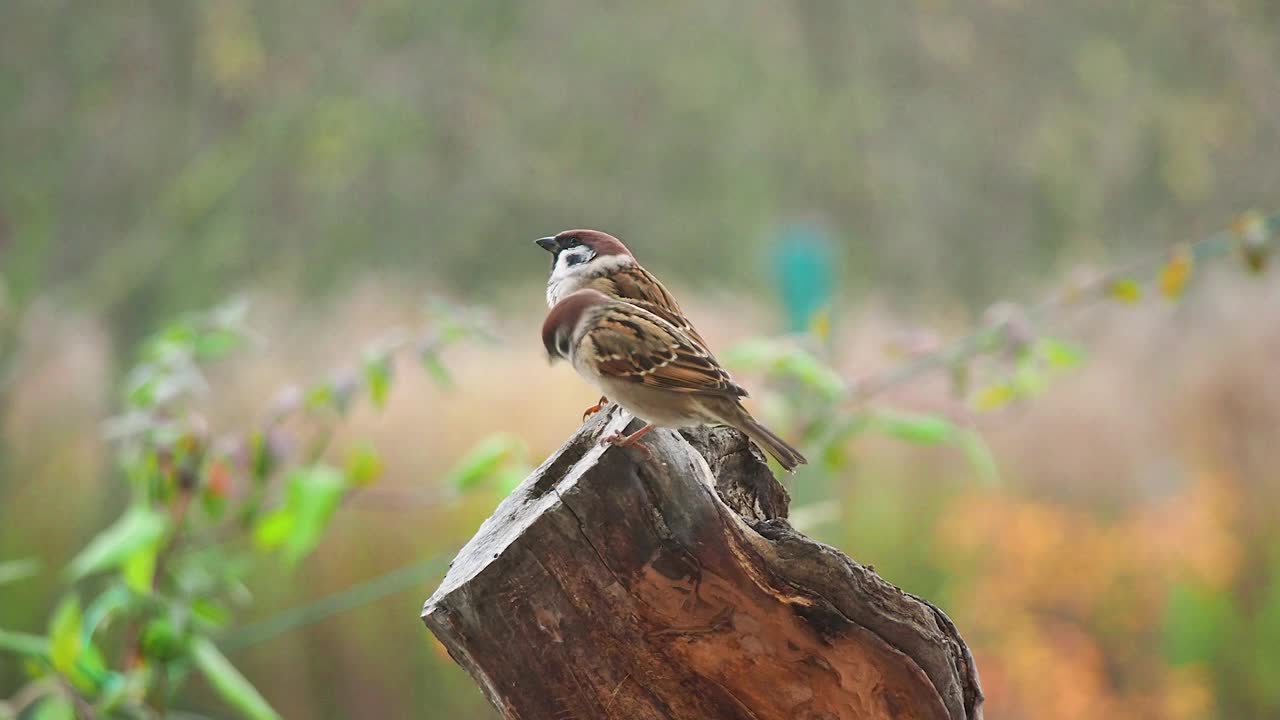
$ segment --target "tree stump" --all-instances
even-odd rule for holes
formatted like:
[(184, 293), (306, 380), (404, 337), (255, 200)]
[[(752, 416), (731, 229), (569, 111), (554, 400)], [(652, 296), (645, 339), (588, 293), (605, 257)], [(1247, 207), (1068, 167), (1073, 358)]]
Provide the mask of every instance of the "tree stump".
[(653, 432), (643, 441), (653, 452), (652, 460), (635, 448), (601, 447), (597, 438), (630, 425), (631, 416), (613, 406), (586, 425), (503, 502), (458, 555), (443, 582), (424, 607), (422, 619), (505, 718), (532, 720), (690, 720), (981, 719), (982, 695), (972, 657), (951, 621), (936, 607), (885, 582), (870, 569), (792, 529), (786, 519), (789, 498), (756, 449), (741, 434), (726, 428)]

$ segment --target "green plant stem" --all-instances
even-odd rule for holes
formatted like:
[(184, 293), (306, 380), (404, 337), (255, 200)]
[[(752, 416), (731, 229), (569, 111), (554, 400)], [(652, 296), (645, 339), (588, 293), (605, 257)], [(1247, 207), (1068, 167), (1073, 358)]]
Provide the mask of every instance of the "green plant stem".
[(305, 604), (288, 609), (268, 618), (246, 625), (227, 637), (220, 645), (227, 651), (239, 650), (280, 635), (379, 600), (395, 593), (411, 588), (444, 571), (454, 553), (450, 552), (430, 559), (402, 567)]

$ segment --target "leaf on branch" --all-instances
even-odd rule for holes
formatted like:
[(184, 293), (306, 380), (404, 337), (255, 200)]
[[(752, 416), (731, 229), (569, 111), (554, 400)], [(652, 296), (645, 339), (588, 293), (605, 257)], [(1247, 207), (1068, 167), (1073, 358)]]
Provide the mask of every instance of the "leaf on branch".
[(1051, 370), (1070, 370), (1078, 368), (1084, 362), (1085, 352), (1080, 347), (1058, 339), (1047, 337), (1041, 337), (1035, 344), (1033, 348), (1034, 354), (1043, 360)]
[(946, 418), (935, 415), (912, 414), (892, 412), (877, 412), (869, 418), (867, 429), (874, 430), (896, 438), (915, 443), (934, 445), (950, 441), (959, 429)]
[(1131, 304), (1139, 301), (1142, 296), (1142, 290), (1138, 282), (1130, 278), (1120, 278), (1112, 281), (1107, 285), (1107, 294), (1113, 298), (1122, 302)]
[(1194, 261), (1191, 251), (1186, 245), (1179, 245), (1174, 250), (1159, 274), (1159, 285), (1162, 293), (1168, 298), (1175, 299), (1181, 296), (1192, 274)]
[(420, 362), (434, 381), (442, 387), (449, 388), (453, 386), (454, 381), (451, 373), (441, 357), (436, 347), (432, 344), (423, 346), (419, 353)]
[(348, 487), (342, 472), (328, 465), (318, 465), (296, 470), (289, 475), (286, 504), (261, 519), (255, 529), (255, 538), (259, 545), (266, 548), (282, 546), (285, 559), (290, 565), (294, 565), (313, 550), (319, 542)]
[(97, 572), (122, 566), (136, 553), (154, 552), (169, 528), (169, 517), (163, 513), (147, 507), (136, 506), (130, 509), (113, 524), (93, 539), (69, 564), (68, 570), (72, 578), (77, 579)]
[(829, 400), (841, 397), (846, 391), (845, 382), (837, 373), (812, 354), (792, 342), (762, 339), (756, 339), (741, 343), (729, 349), (723, 356), (725, 364), (750, 371), (764, 371), (772, 375), (791, 380)]
[(381, 475), (383, 471), (382, 461), (375, 448), (370, 443), (361, 443), (352, 448), (346, 459), (345, 468), (347, 481), (354, 487), (361, 487), (369, 485), (376, 481)]
[(371, 401), (375, 407), (381, 409), (384, 405), (389, 394), (393, 371), (391, 355), (385, 352), (375, 352), (366, 357), (363, 370), (364, 379)]
[(65, 596), (56, 609), (49, 623), (50, 661), (56, 671), (68, 676), (72, 674), (84, 648), (84, 641), (81, 630), (81, 622), (82, 618), (80, 600), (75, 594)]
[(508, 434), (495, 434), (481, 441), (468, 452), (454, 467), (446, 477), (445, 484), (462, 492), (482, 485), (497, 477), (500, 470), (513, 462), (523, 467), (522, 459), (527, 455), (527, 448), (522, 439)]
[(330, 408), (334, 406), (334, 389), (332, 383), (326, 381), (315, 385), (306, 391), (304, 398), (304, 404), (307, 409), (314, 411)]
[(971, 403), (976, 410), (983, 411), (990, 411), (1004, 406), (1019, 396), (1016, 386), (1011, 382), (1001, 382), (984, 387), (976, 393)]
[(241, 333), (231, 329), (218, 328), (200, 333), (194, 341), (194, 351), (197, 357), (203, 360), (214, 360), (223, 358), (243, 345), (245, 338)]

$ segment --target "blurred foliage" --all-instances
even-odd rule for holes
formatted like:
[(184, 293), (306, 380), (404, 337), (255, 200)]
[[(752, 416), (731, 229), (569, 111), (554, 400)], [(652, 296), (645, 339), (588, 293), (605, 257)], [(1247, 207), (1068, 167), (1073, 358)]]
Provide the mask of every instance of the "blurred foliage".
[[(367, 442), (351, 446), (342, 470), (321, 460), (331, 445), (332, 431), (359, 394), (381, 408), (391, 387), (392, 355), (408, 343), (397, 337), (377, 344), (364, 355), (363, 370), (339, 390), (326, 381), (305, 392), (290, 388), (280, 393), (262, 427), (221, 432), (209, 426), (196, 401), (209, 391), (202, 367), (250, 344), (254, 337), (244, 325), (246, 303), (236, 302), (170, 325), (143, 344), (141, 359), (124, 380), (123, 411), (107, 423), (130, 500), (122, 515), (88, 542), (64, 569), (69, 588), (54, 610), (44, 635), (0, 629), (0, 650), (25, 656), (31, 682), (8, 703), (0, 702), (0, 717), (164, 717), (191, 672), (198, 672), (238, 715), (255, 720), (281, 717), (224, 655), (214, 638), (231, 630), (234, 618), (253, 598), (245, 579), (253, 567), (276, 555), (290, 570), (317, 547), (338, 508), (354, 494), (376, 482), (382, 460)], [(468, 310), (434, 306), (431, 313), (442, 321), (432, 324), (418, 351), (434, 367), (443, 367), (439, 354), (459, 341), (486, 334)], [(470, 483), (483, 482), (501, 463), (493, 455), (490, 442), (454, 473)], [(39, 572), (39, 561), (25, 558), (0, 563), (0, 583), (19, 582)], [(306, 432), (292, 425), (301, 418)]]
[[(796, 523), (878, 562), (887, 578), (939, 600), (963, 627), (977, 655), (988, 693), (1003, 717), (1131, 717), (1144, 718), (1265, 717), (1280, 710), (1270, 671), (1279, 666), (1280, 570), (1271, 552), (1249, 554), (1233, 531), (1246, 526), (1262, 548), (1280, 547), (1272, 526), (1244, 511), (1245, 490), (1229, 469), (1206, 464), (1177, 492), (1149, 505), (1104, 517), (1022, 496), (1006, 484), (973, 415), (904, 409), (877, 396), (932, 371), (946, 376), (958, 407), (996, 414), (1050, 391), (1059, 375), (1085, 364), (1084, 348), (1048, 332), (1049, 320), (1093, 303), (1178, 302), (1215, 262), (1238, 274), (1264, 269), (1280, 235), (1280, 217), (1249, 212), (1225, 231), (1109, 273), (1074, 282), (1033, 308), (999, 305), (969, 337), (905, 354), (885, 376), (851, 384), (837, 368), (823, 317), (812, 318), (810, 332), (782, 338), (752, 338), (720, 354), (733, 370), (764, 377), (763, 411), (815, 458), (793, 485)], [(276, 673), (241, 672), (232, 653), (405, 590), (442, 571), (446, 555), (420, 559), (248, 624), (241, 619), (254, 595), (253, 567), (276, 563), (275, 575), (291, 572), (317, 548), (340, 509), (376, 484), (387, 467), (375, 446), (361, 439), (335, 445), (335, 430), (360, 404), (379, 410), (391, 400), (399, 354), (414, 353), (434, 383), (454, 383), (442, 354), (460, 342), (492, 338), (482, 313), (438, 302), (429, 305), (425, 333), (389, 332), (361, 352), (357, 363), (305, 388), (287, 387), (272, 399), (262, 423), (218, 432), (199, 409), (211, 390), (205, 367), (261, 342), (245, 325), (246, 304), (237, 301), (172, 324), (143, 343), (136, 366), (121, 379), (121, 412), (106, 423), (130, 502), (65, 565), (65, 590), (41, 628), (0, 627), (0, 651), (25, 658), (26, 683), (0, 705), (0, 715), (155, 717), (193, 701), (187, 680), (195, 676), (241, 718), (280, 717), (265, 697)], [(879, 435), (964, 460), (968, 481), (911, 495), (903, 486), (878, 484), (841, 507), (829, 506), (857, 471), (862, 446)], [(448, 491), (448, 510), (473, 504), (487, 509), (530, 473), (534, 451), (518, 434), (496, 432), (460, 454), (435, 484)], [(36, 559), (3, 558), (0, 585), (22, 585), (41, 571)], [(1117, 297), (1116, 278), (1161, 292)], [(387, 696), (386, 706), (404, 708), (413, 701)], [(1197, 539), (1193, 550), (1182, 547), (1182, 535)]]
[(962, 295), (982, 303), (1030, 286), (1064, 250), (1093, 253), (1106, 240), (1151, 244), (1239, 207), (1269, 203), (1277, 180), (1277, 99), (1272, 60), (1280, 50), (1280, 15), (1268, 0), (1203, 3), (1071, 4), (982, 0), (928, 3), (716, 1), (683, 8), (600, 7), (576, 0), (535, 3), (316, 2), (303, 15), (275, 0), (76, 5), (9, 0), (0, 32), (0, 193), (0, 265), (19, 304), (50, 288), (102, 308), (130, 338), (157, 324), (167, 309), (208, 306), (232, 285), (257, 282), (323, 288), (370, 269), (393, 270), (469, 293), (528, 281), (525, 241), (571, 225), (613, 230), (677, 282), (768, 281), (758, 270), (776, 229), (813, 216), (830, 230), (849, 290), (894, 287), (897, 302)]
[[(1272, 470), (1249, 465), (1270, 441), (1268, 415), (1250, 404), (1267, 389), (1230, 390), (1192, 406), (1204, 435), (1227, 434), (1242, 445), (1225, 459), (1147, 458), (1191, 467), (1187, 480), (1132, 507), (1074, 508), (999, 472), (977, 427), (988, 418), (1022, 415), (1098, 349), (1048, 329), (1042, 311), (1081, 307), (1081, 298), (1132, 305), (1185, 295), (1214, 259), (1233, 252), (1255, 273), (1270, 266), (1277, 219), (1250, 213), (1214, 242), (1174, 246), (1156, 262), (1071, 284), (1042, 306), (996, 305), (973, 334), (939, 348), (909, 349), (893, 369), (851, 383), (833, 335), (850, 297), (880, 292), (892, 303), (973, 307), (1034, 290), (1057, 263), (1167, 247), (1243, 207), (1273, 205), (1280, 169), (1275, 59), (1280, 52), (1280, 10), (1268, 0), (1083, 5), (1031, 0), (956, 0), (930, 3), (730, 2), (608, 8), (572, 0), (535, 3), (312, 2), (303, 13), (276, 0), (78, 4), (7, 0), (0, 28), (0, 422), (0, 504), (1, 686), (10, 703), (41, 719), (71, 718), (91, 704), (145, 710), (178, 699), (251, 717), (272, 716), (258, 690), (303, 717), (396, 716), (407, 706), (468, 718), (487, 712), (481, 697), (436, 645), (399, 643), (404, 607), (378, 604), (441, 571), (441, 557), (533, 464), (541, 447), (515, 427), (449, 453), (428, 499), (392, 497), (392, 505), (416, 509), (410, 521), (351, 520), (348, 548), (317, 546), (350, 505), (375, 498), (400, 460), (336, 430), (353, 411), (394, 403), (398, 355), (414, 351), (435, 383), (459, 382), (442, 351), (477, 334), (475, 315), (435, 304), (422, 340), (393, 333), (323, 381), (279, 395), (261, 425), (208, 427), (195, 410), (208, 363), (257, 345), (235, 305), (179, 323), (146, 342), (113, 422), (111, 460), (65, 445), (15, 446), (75, 431), (55, 424), (25, 432), (31, 406), (16, 406), (33, 369), (18, 338), (98, 340), (48, 323), (52, 312), (75, 307), (107, 323), (107, 351), (123, 366), (150, 330), (182, 310), (208, 306), (241, 286), (310, 293), (316, 317), (368, 273), (511, 307), (538, 295), (506, 290), (541, 285), (527, 240), (570, 226), (598, 226), (620, 235), (671, 284), (746, 294), (775, 280), (791, 327), (812, 337), (752, 340), (720, 355), (737, 370), (771, 377), (761, 410), (820, 457), (794, 487), (797, 517), (907, 589), (940, 600), (978, 653), (993, 718), (1235, 718), (1279, 715), (1280, 579)], [(942, 412), (877, 399), (929, 371), (944, 375), (959, 403)], [(887, 436), (961, 471), (945, 473), (866, 465), (866, 447)], [(231, 658), (262, 640), (361, 606), (341, 624)], [(117, 384), (65, 373), (37, 377), (94, 393)], [(412, 561), (354, 585), (351, 575), (400, 553)], [(303, 602), (244, 625), (248, 587), (257, 607)], [(482, 369), (524, 379), (525, 363), (503, 348), (505, 363)], [(449, 419), (492, 431), (495, 419), (481, 410)], [(805, 253), (791, 246), (800, 228), (822, 235)], [(1048, 455), (1066, 439), (1046, 435), (1031, 450)], [(989, 480), (937, 487), (938, 474)], [(48, 559), (84, 540), (66, 566)]]

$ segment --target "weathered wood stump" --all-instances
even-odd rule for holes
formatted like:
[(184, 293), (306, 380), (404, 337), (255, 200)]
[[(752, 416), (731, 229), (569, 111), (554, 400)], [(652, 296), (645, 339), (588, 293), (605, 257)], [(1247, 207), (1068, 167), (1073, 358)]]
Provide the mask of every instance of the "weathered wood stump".
[(951, 621), (930, 603), (896, 588), (840, 552), (797, 533), (785, 520), (789, 498), (754, 447), (734, 430), (656, 431), (646, 438), (653, 460), (634, 449), (598, 446), (598, 437), (627, 426), (630, 416), (614, 408), (592, 420), (499, 506), (457, 557), (443, 583), (423, 608), (425, 623), (507, 719), (548, 720), (611, 718), (630, 720), (905, 718), (960, 720), (982, 718), (982, 695), (972, 658)]

